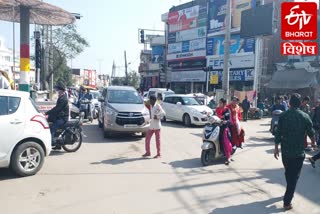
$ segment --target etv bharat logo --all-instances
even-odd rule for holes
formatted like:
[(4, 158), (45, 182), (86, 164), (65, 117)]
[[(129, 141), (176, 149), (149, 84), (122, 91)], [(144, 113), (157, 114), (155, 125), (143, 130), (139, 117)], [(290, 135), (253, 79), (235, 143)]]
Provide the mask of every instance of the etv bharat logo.
[(281, 34), (282, 40), (306, 40), (309, 42), (297, 42), (299, 41), (292, 42), (288, 41), (281, 44), (281, 51), (283, 55), (316, 55), (318, 52), (318, 43), (309, 40), (316, 40), (318, 32), (317, 27), (317, 21), (318, 17), (317, 12), (317, 4), (313, 2), (284, 2), (281, 6), (281, 19), (282, 25)]

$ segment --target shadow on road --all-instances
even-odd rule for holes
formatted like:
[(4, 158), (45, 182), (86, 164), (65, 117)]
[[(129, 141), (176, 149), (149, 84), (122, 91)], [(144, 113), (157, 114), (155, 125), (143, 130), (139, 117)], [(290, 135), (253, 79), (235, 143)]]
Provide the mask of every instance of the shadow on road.
[(140, 157), (138, 158), (133, 158), (119, 157), (121, 158), (116, 158), (100, 161), (102, 162), (94, 162), (90, 164), (95, 165), (105, 164), (109, 165), (117, 165), (124, 164), (132, 162), (147, 160), (148, 159)]
[(0, 181), (9, 180), (17, 179), (21, 179), (22, 178), (16, 175), (9, 169), (3, 168), (4, 169), (0, 169)]
[(201, 163), (201, 162), (200, 158), (193, 158), (195, 159), (190, 159), (175, 161), (169, 163), (170, 166), (171, 164), (171, 167), (176, 168), (192, 169), (196, 168), (203, 167)]
[(260, 137), (262, 138), (255, 137), (251, 137), (247, 139), (247, 141), (260, 142), (269, 142), (268, 146), (269, 145), (272, 145), (269, 143), (274, 143), (274, 138), (272, 137), (268, 138), (270, 137)]
[(190, 129), (195, 128), (195, 129), (198, 128), (202, 128), (205, 126), (196, 126), (192, 125), (189, 127), (185, 127), (181, 122), (173, 121), (165, 121), (167, 122), (162, 122), (162, 124), (164, 127), (177, 128), (184, 128), (182, 129), (188, 128), (192, 128)]
[(260, 201), (247, 204), (244, 204), (222, 208), (218, 208), (209, 213), (212, 214), (225, 214), (244, 213), (256, 213), (263, 214), (278, 213), (282, 213), (284, 209), (280, 208), (278, 208), (274, 205), (273, 204), (278, 202), (282, 200), (282, 197), (277, 197), (279, 198), (275, 198), (264, 201)]

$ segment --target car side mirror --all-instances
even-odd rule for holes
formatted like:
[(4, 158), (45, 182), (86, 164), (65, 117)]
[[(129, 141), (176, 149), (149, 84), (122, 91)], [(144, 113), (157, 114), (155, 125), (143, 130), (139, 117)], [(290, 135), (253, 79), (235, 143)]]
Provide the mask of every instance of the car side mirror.
[(181, 106), (183, 104), (181, 102), (177, 102), (176, 105)]

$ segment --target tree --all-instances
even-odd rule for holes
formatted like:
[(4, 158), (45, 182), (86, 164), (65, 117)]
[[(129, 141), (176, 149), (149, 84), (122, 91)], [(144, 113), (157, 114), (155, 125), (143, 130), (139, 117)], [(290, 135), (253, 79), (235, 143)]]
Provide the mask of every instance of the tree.
[[(135, 88), (139, 88), (140, 84), (140, 78), (139, 74), (135, 71), (132, 71), (128, 73), (128, 85), (133, 87)], [(126, 78), (124, 77), (115, 77), (114, 79), (113, 77), (111, 84), (117, 86), (121, 86), (126, 85)]]
[(51, 54), (50, 57), (52, 63), (49, 67), (48, 72), (44, 76), (42, 84), (43, 88), (46, 89), (50, 81), (53, 73), (54, 75), (54, 82), (59, 81), (63, 81), (66, 85), (71, 84), (71, 76), (70, 69), (67, 65), (67, 60), (75, 58), (78, 55), (83, 52), (85, 48), (89, 46), (89, 43), (77, 32), (76, 25), (72, 24), (68, 25), (54, 29), (52, 33), (52, 43), (50, 47)]

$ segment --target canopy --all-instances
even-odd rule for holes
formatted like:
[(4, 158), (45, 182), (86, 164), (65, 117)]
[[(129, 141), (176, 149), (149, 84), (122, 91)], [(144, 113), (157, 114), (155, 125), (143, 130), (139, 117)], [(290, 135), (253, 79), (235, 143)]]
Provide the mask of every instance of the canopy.
[(25, 7), (30, 8), (30, 24), (49, 25), (64, 25), (73, 23), (75, 20), (74, 16), (70, 13), (60, 8), (47, 3), (42, 2), (38, 0), (0, 0), (0, 20), (13, 22), (13, 7), (15, 8), (14, 17), (14, 22), (20, 22), (20, 5)]
[(273, 74), (272, 79), (269, 85), (269, 88), (278, 89), (301, 89), (305, 88), (314, 87), (318, 84), (317, 77), (317, 73), (315, 72), (308, 72), (304, 69), (290, 69), (282, 71), (278, 71)]

